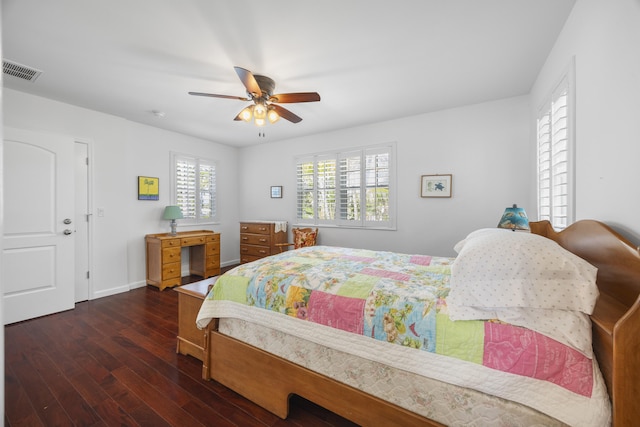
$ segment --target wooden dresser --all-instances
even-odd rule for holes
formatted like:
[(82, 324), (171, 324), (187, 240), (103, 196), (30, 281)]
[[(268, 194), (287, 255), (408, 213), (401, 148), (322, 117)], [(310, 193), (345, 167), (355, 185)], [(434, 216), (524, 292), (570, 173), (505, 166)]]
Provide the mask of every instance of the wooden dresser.
[(284, 222), (274, 221), (246, 221), (240, 223), (240, 260), (241, 264), (253, 261), (268, 256), (280, 253), (280, 249), (274, 245), (277, 243), (286, 243), (288, 238), (288, 231), (275, 231)]
[(168, 233), (150, 234), (145, 237), (146, 247), (146, 284), (155, 286), (162, 290), (168, 287), (173, 287), (181, 284), (181, 253), (183, 247), (189, 247), (189, 273), (204, 278), (220, 275), (220, 233), (206, 230), (179, 232), (174, 236)]

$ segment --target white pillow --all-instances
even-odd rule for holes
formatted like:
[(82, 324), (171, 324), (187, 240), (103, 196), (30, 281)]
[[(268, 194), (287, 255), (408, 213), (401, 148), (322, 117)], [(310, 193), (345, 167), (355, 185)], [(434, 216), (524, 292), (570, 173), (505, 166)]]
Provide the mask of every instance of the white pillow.
[(451, 266), (450, 292), (447, 301), (448, 305), (486, 308), (521, 307), (580, 311), (591, 315), (599, 293), (595, 282), (597, 269), (586, 261), (564, 249), (555, 242), (539, 235), (501, 230), (497, 232), (481, 230), (471, 234), (456, 246), (460, 253)]

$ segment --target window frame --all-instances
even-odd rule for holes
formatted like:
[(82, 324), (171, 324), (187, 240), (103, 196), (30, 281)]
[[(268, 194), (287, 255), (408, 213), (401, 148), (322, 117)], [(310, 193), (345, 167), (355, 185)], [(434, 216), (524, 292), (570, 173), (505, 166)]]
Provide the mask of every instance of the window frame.
[[(376, 145), (349, 148), (344, 150), (309, 154), (295, 157), (296, 203), (295, 219), (298, 225), (367, 229), (396, 230), (396, 205), (397, 193), (395, 176), (396, 166), (396, 142)], [(388, 188), (388, 221), (368, 220), (366, 216), (367, 200), (367, 165), (366, 160), (368, 156), (382, 153), (388, 154), (387, 175), (387, 185), (369, 187), (371, 188)], [(348, 157), (352, 158), (360, 156), (359, 191), (359, 202), (365, 211), (359, 220), (349, 220), (342, 217), (341, 208), (341, 195), (344, 190), (344, 186), (341, 180), (342, 161)], [(301, 192), (305, 192), (307, 197), (312, 197), (312, 217), (303, 218), (302, 210), (304, 207), (301, 198)], [(327, 191), (326, 197), (322, 198), (329, 204), (333, 203), (332, 210), (321, 216), (318, 204), (319, 194)], [(334, 175), (329, 178), (323, 174), (325, 179), (319, 180), (320, 174), (325, 170), (322, 166), (333, 161)], [(313, 164), (313, 173), (309, 174), (309, 164)], [(301, 165), (305, 165), (306, 173), (301, 169)], [(310, 174), (312, 183), (309, 187), (309, 178)], [(307, 179), (302, 179), (303, 172)], [(377, 171), (374, 176), (379, 179)], [(333, 190), (333, 201), (330, 197)], [(318, 184), (323, 184), (320, 188)]]
[[(178, 205), (178, 164), (179, 161), (185, 161), (193, 163), (196, 169), (195, 190), (195, 218), (185, 217), (180, 220), (182, 224), (189, 225), (212, 224), (219, 223), (219, 216), (217, 186), (218, 162), (212, 159), (184, 153), (175, 152), (171, 152), (171, 170), (172, 174), (171, 193), (171, 205)], [(201, 198), (202, 192), (200, 188), (200, 179), (198, 179), (201, 173), (201, 168), (205, 165), (213, 169), (212, 189), (210, 193), (212, 198), (212, 215), (207, 218), (202, 218), (201, 205)]]

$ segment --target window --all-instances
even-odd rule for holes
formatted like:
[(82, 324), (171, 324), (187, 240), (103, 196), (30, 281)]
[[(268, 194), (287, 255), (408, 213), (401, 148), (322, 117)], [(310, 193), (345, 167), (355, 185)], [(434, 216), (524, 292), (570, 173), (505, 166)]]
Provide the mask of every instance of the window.
[(318, 154), (298, 158), (296, 162), (297, 192), (297, 219), (299, 223), (316, 224), (326, 224), (351, 227), (380, 228), (392, 228), (396, 225), (393, 213), (393, 199), (392, 165), (394, 165), (395, 145), (382, 146), (357, 149), (344, 152)]
[(573, 107), (574, 91), (571, 84), (572, 80), (571, 76), (572, 67), (552, 93), (549, 100), (539, 111), (537, 120), (538, 198), (538, 220), (549, 220), (555, 229), (562, 230), (574, 221), (573, 203), (574, 187), (573, 170), (574, 164)]
[(210, 160), (178, 154), (173, 154), (174, 178), (174, 187), (173, 202), (181, 208), (185, 223), (209, 223), (217, 221), (216, 175), (216, 163)]

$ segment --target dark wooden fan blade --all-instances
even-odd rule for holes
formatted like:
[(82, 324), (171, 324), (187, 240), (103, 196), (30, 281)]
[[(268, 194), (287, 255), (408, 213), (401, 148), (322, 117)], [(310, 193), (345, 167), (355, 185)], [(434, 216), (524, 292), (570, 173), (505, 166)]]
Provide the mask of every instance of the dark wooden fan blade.
[(251, 100), (246, 97), (242, 97), (225, 95), (214, 94), (197, 92), (187, 92), (191, 95), (200, 96), (211, 97), (220, 98), (231, 99), (235, 99), (245, 101)]
[(280, 117), (285, 119), (291, 122), (296, 123), (297, 123), (303, 120), (301, 118), (290, 111), (280, 106), (275, 104), (271, 104), (270, 107), (271, 107), (277, 112)]
[(303, 92), (301, 93), (291, 93), (279, 94), (273, 95), (269, 100), (273, 102), (284, 103), (290, 103), (313, 102), (320, 101), (320, 95), (316, 92)]
[(249, 93), (253, 94), (258, 97), (261, 96), (262, 92), (254, 76), (250, 71), (240, 67), (234, 67), (237, 74), (245, 87)]

